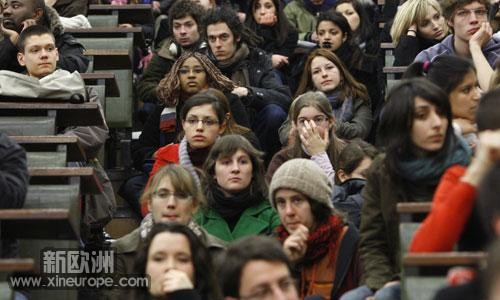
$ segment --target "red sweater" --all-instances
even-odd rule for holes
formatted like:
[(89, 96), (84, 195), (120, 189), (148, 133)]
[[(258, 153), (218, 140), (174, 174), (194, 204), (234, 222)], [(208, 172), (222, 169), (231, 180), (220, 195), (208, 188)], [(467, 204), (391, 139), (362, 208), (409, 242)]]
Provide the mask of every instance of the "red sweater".
[(409, 252), (430, 252), (451, 251), (459, 239), (464, 227), (468, 220), (472, 211), (475, 201), (476, 188), (468, 183), (464, 182), (460, 180), (466, 169), (462, 166), (456, 165), (447, 169), (443, 175), (433, 197), (431, 210), (414, 235), (409, 248)]

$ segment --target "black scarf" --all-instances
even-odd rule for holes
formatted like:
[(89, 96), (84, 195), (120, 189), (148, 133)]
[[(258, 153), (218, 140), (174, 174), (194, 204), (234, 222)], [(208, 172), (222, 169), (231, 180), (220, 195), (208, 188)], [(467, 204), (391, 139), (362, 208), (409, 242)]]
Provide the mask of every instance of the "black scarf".
[(260, 203), (262, 198), (251, 194), (250, 192), (250, 188), (248, 188), (239, 193), (235, 195), (229, 196), (224, 195), (223, 191), (218, 187), (212, 187), (211, 190), (213, 197), (213, 203), (210, 203), (211, 207), (218, 213), (226, 220), (238, 219), (241, 214), (248, 208)]

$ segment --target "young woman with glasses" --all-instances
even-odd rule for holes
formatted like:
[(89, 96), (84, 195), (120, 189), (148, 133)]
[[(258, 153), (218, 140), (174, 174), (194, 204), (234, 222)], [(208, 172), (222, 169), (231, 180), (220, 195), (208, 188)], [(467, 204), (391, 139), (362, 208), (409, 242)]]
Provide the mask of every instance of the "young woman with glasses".
[(138, 140), (133, 140), (131, 144), (131, 151), (133, 163), (136, 170), (141, 171), (140, 175), (132, 177), (121, 187), (119, 193), (139, 214), (139, 198), (146, 183), (154, 161), (153, 154), (160, 148), (169, 144), (178, 142), (182, 128), (179, 116), (183, 106), (188, 98), (201, 91), (211, 88), (221, 91), (225, 96), (224, 100), (228, 103), (230, 119), (243, 126), (248, 127), (249, 123), (245, 108), (238, 97), (230, 93), (234, 87), (232, 81), (223, 75), (210, 61), (205, 55), (194, 52), (186, 52), (180, 56), (174, 64), (171, 70), (160, 83), (157, 88), (158, 98), (162, 101), (151, 114), (146, 122)]
[(227, 135), (218, 139), (212, 148), (204, 164), (205, 177), (202, 184), (207, 201), (203, 204), (195, 217), (197, 223), (213, 235), (221, 239), (229, 242), (245, 236), (259, 234), (269, 235), (273, 233), (276, 226), (280, 223), (277, 214), (271, 207), (267, 198), (267, 186), (264, 179), (264, 167), (262, 159), (262, 153), (256, 149), (243, 137), (239, 135)]
[(295, 158), (308, 158), (316, 162), (326, 173), (333, 184), (335, 175), (334, 166), (337, 166), (338, 158), (340, 152), (346, 143), (337, 137), (335, 132), (336, 124), (332, 107), (326, 95), (322, 92), (308, 92), (295, 99), (290, 108), (289, 117), (291, 123), (290, 136), (290, 141), (288, 146), (275, 154), (268, 167), (265, 181), (270, 182), (273, 175), (280, 165), (289, 160)]
[[(203, 194), (188, 171), (182, 166), (176, 164), (172, 164), (163, 168), (157, 172), (144, 192), (142, 196), (142, 201), (146, 204), (149, 209), (150, 213), (144, 218), (139, 227), (128, 234), (116, 240), (112, 245), (117, 254), (116, 267), (116, 276), (122, 276), (128, 274), (133, 274), (134, 267), (134, 263), (140, 243), (145, 240), (155, 224), (164, 223), (179, 223), (187, 226), (195, 233), (205, 246), (209, 248), (211, 253), (216, 254), (221, 253), (226, 244), (204, 230), (193, 221), (193, 214), (204, 200)], [(119, 292), (115, 290), (111, 290), (111, 296)]]

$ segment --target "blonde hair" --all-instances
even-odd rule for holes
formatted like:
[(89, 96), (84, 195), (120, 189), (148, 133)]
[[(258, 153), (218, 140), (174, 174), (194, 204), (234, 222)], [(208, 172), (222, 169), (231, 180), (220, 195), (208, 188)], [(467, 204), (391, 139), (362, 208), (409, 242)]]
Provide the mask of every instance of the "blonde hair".
[[(442, 11), (439, 3), (435, 0), (409, 0), (402, 4), (399, 8), (394, 19), (393, 24), (391, 28), (390, 34), (392, 38), (394, 45), (397, 45), (402, 35), (406, 34), (406, 33), (412, 24), (418, 24), (424, 20), (430, 8), (434, 8), (442, 16)], [(444, 23), (444, 29), (448, 32), (448, 28), (445, 21)]]

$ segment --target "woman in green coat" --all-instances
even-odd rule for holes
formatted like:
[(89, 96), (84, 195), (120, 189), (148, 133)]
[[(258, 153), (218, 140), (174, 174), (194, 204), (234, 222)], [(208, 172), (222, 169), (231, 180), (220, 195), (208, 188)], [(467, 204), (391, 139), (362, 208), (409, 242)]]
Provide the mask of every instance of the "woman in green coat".
[(280, 223), (278, 215), (271, 207), (266, 197), (267, 193), (267, 186), (264, 180), (264, 166), (261, 158), (262, 154), (257, 150), (243, 137), (239, 135), (228, 135), (218, 139), (212, 148), (204, 164), (204, 169), (206, 176), (202, 183), (207, 202), (201, 206), (195, 217), (197, 223), (208, 232), (220, 239), (229, 242), (245, 236), (259, 234), (270, 235)]

